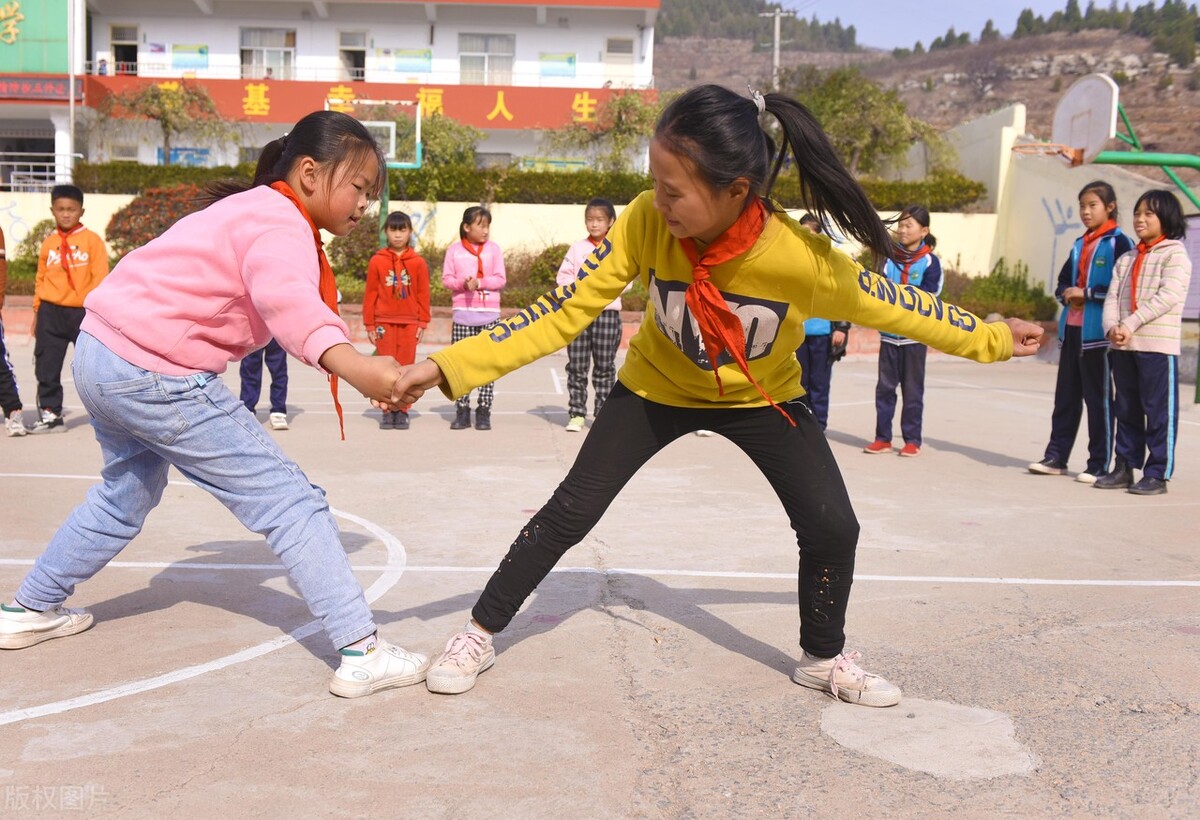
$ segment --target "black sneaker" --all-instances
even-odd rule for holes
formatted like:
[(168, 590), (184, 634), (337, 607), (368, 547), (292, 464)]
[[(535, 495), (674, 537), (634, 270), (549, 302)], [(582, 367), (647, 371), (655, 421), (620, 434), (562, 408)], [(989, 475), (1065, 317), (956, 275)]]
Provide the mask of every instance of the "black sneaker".
[(465, 407), (456, 407), (456, 413), (455, 418), (450, 425), (450, 429), (455, 430), (468, 429), (471, 425), (471, 415), (469, 406)]
[(1067, 471), (1067, 466), (1064, 462), (1047, 457), (1038, 462), (1030, 463), (1027, 468), (1030, 473), (1045, 475), (1064, 475)]
[(490, 408), (484, 407), (477, 407), (476, 414), (475, 429), (483, 431), (492, 429), (490, 418)]
[(58, 429), (65, 431), (65, 421), (61, 413), (55, 413), (49, 410), (43, 409), (39, 420), (32, 428), (32, 433), (42, 433), (52, 431)]
[(1164, 479), (1147, 476), (1143, 476), (1140, 480), (1128, 488), (1127, 492), (1138, 495), (1158, 495), (1167, 493), (1167, 483)]
[(1112, 471), (1096, 479), (1092, 486), (1101, 489), (1127, 489), (1133, 484), (1133, 475), (1132, 470), (1124, 460), (1118, 458)]
[(409, 429), (410, 423), (408, 412), (399, 411), (393, 414), (394, 429), (401, 430), (405, 430)]

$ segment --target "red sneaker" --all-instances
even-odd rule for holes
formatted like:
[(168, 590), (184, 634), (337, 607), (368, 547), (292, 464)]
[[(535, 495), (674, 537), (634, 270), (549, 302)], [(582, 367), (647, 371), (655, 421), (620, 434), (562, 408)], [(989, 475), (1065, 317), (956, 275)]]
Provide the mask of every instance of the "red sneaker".
[(863, 448), (863, 452), (870, 454), (879, 454), (892, 452), (892, 446), (890, 441), (877, 440)]
[(911, 443), (906, 443), (898, 454), (903, 457), (915, 457), (919, 455), (920, 451), (920, 447)]

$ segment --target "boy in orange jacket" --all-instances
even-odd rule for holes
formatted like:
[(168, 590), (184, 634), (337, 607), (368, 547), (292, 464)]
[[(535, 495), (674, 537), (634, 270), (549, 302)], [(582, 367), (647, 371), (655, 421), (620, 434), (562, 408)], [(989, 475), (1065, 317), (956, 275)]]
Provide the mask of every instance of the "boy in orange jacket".
[(85, 314), (84, 299), (108, 274), (107, 249), (102, 238), (82, 225), (80, 221), (84, 212), (82, 191), (74, 185), (56, 185), (51, 191), (51, 210), (57, 229), (44, 240), (39, 251), (33, 306), (35, 329), (35, 373), (38, 383), (38, 403), (40, 418), (33, 428), (35, 433), (65, 428), (63, 418), (63, 391), (61, 373), (68, 345), (75, 343)]

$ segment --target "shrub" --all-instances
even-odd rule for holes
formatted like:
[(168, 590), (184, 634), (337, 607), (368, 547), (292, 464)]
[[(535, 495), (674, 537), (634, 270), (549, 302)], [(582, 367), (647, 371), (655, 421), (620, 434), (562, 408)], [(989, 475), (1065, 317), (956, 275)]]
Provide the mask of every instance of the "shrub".
[(380, 238), (378, 216), (374, 214), (367, 214), (348, 235), (334, 238), (328, 245), (327, 254), (331, 267), (338, 276), (348, 277), (364, 282), (371, 257), (382, 245)]
[(151, 188), (114, 214), (107, 227), (106, 232), (110, 253), (117, 261), (129, 252), (162, 234), (178, 220), (202, 207), (202, 190), (192, 183), (169, 188)]
[(12, 275), (12, 262), (30, 263), (36, 268), (40, 248), (43, 241), (55, 231), (55, 223), (53, 219), (45, 219), (36, 223), (22, 240), (18, 242), (10, 259), (10, 275)]
[(956, 273), (947, 272), (942, 298), (969, 310), (982, 318), (992, 313), (1034, 321), (1051, 321), (1057, 313), (1058, 304), (1054, 298), (1046, 294), (1042, 285), (1031, 286), (1027, 281), (1028, 267), (1020, 262), (1010, 271), (1006, 260), (1000, 259), (988, 276), (972, 279)]
[(92, 163), (80, 162), (73, 169), (73, 182), (87, 192), (123, 194), (138, 194), (150, 188), (160, 188), (188, 184), (202, 186), (214, 180), (238, 179), (248, 182), (253, 179), (255, 164), (247, 163), (236, 166), (223, 166), (208, 168), (173, 165), (145, 165), (130, 162)]

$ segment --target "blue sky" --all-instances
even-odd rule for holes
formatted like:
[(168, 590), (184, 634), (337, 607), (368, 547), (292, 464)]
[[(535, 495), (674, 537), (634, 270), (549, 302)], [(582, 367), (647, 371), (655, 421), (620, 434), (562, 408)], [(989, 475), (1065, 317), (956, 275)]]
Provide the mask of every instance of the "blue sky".
[[(1066, 0), (779, 0), (784, 7), (797, 10), (800, 15), (810, 18), (814, 13), (821, 22), (840, 18), (843, 25), (855, 25), (859, 45), (882, 48), (911, 47), (918, 39), (927, 47), (933, 39), (944, 34), (951, 25), (958, 33), (967, 32), (976, 40), (988, 19), (992, 19), (996, 28), (1004, 35), (1011, 35), (1021, 10), (1028, 8), (1045, 17), (1066, 7)], [(1080, 0), (1080, 8), (1086, 8), (1088, 0)], [(1098, 4), (1106, 8), (1108, 0), (1099, 0)]]

